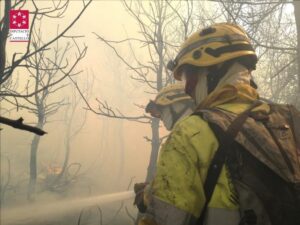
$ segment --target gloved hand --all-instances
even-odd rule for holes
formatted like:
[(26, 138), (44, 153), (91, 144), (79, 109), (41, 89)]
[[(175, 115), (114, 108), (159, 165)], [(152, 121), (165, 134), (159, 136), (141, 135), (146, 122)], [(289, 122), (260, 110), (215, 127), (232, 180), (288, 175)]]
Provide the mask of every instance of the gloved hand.
[(144, 213), (145, 213), (147, 208), (145, 204), (144, 203), (144, 190), (146, 186), (149, 183), (136, 183), (134, 186), (134, 191), (136, 195), (135, 197), (134, 204), (135, 205), (136, 205), (139, 211), (139, 212)]

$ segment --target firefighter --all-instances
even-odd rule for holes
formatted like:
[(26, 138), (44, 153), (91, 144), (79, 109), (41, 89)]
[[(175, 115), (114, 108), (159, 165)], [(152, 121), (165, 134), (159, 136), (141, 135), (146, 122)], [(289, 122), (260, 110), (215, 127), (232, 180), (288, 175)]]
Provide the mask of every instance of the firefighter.
[(193, 99), (188, 95), (184, 91), (184, 86), (181, 82), (176, 84), (169, 85), (161, 90), (157, 95), (154, 101), (150, 100), (148, 104), (145, 109), (146, 113), (150, 113), (154, 117), (161, 119), (166, 129), (170, 131), (174, 125), (179, 119), (192, 113), (194, 109), (195, 105)]
[[(238, 199), (236, 187), (232, 182), (228, 167), (222, 164), (219, 174), (207, 202), (207, 181), (211, 178), (206, 176), (213, 165), (214, 155), (221, 146), (218, 138), (209, 125), (208, 120), (212, 119), (221, 126), (228, 126), (227, 121), (235, 115), (242, 115), (246, 112), (251, 110), (259, 115), (267, 115), (270, 111), (270, 106), (265, 103), (255, 105), (259, 98), (251, 73), (256, 67), (257, 57), (248, 37), (244, 30), (235, 24), (223, 23), (218, 23), (196, 32), (184, 41), (175, 59), (168, 63), (168, 68), (172, 71), (175, 79), (185, 81), (185, 92), (193, 98), (196, 104), (196, 111), (208, 116), (204, 118), (196, 114), (186, 117), (175, 124), (169, 137), (161, 150), (154, 179), (146, 188), (142, 200), (136, 202), (145, 214), (139, 221), (139, 225), (181, 225), (196, 224), (219, 225), (258, 224), (271, 224), (263, 210), (258, 213), (259, 207), (243, 212), (247, 217), (241, 214), (241, 204)], [(255, 153), (259, 147), (270, 144), (273, 148), (278, 141), (271, 141), (272, 138), (260, 121), (258, 128), (263, 130), (262, 135), (255, 136), (254, 141), (262, 141), (255, 145), (251, 145), (246, 141), (245, 146)], [(276, 173), (282, 173), (265, 157), (262, 161), (269, 163)], [(296, 153), (295, 142), (291, 137), (289, 146)], [(135, 189), (137, 193), (141, 193), (140, 187), (144, 187), (137, 184)], [(270, 158), (281, 151), (277, 150), (268, 156)], [(287, 163), (278, 156), (275, 161), (280, 159), (283, 166)], [(248, 202), (253, 198), (246, 195)], [(291, 173), (286, 170), (287, 178)], [(286, 125), (286, 132), (291, 132)], [(257, 122), (251, 119), (252, 125)], [(260, 120), (268, 117), (260, 116)], [(260, 140), (263, 135), (265, 139)], [(136, 198), (142, 197), (138, 194)], [(262, 222), (265, 218), (267, 222)]]

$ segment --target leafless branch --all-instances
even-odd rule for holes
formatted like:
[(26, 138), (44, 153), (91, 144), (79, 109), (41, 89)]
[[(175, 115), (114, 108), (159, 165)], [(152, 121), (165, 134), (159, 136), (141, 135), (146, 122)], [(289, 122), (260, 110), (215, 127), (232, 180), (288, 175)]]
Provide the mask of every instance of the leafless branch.
[(64, 36), (69, 29), (74, 25), (85, 11), (90, 4), (91, 4), (92, 0), (90, 0), (86, 3), (85, 3), (82, 9), (79, 13), (69, 25), (59, 34), (54, 38), (42, 46), (35, 50), (31, 52), (29, 52), (29, 48), (27, 48), (27, 51), (20, 59), (16, 60), (13, 59), (11, 65), (11, 66), (5, 68), (5, 69), (3, 72), (3, 74), (0, 74), (0, 84), (4, 83), (11, 75), (16, 67), (17, 67), (25, 60), (33, 56), (42, 51), (45, 51), (46, 48), (55, 42), (60, 38)]
[(152, 142), (152, 139), (148, 138), (150, 137), (144, 136), (144, 139), (148, 142)]
[(127, 187), (127, 190), (130, 190), (132, 184), (135, 178), (135, 176), (134, 176), (130, 178), (130, 181)]
[(135, 220), (134, 216), (131, 215), (127, 207), (128, 206), (125, 206), (125, 210), (128, 217), (132, 220), (133, 224), (135, 224)]
[[(72, 66), (69, 70), (65, 72), (63, 69), (59, 68), (58, 68), (62, 73), (63, 71), (64, 76), (63, 76), (57, 80), (29, 94), (22, 94), (10, 93), (5, 91), (1, 92), (0, 90), (0, 96), (12, 97), (21, 98), (28, 98), (33, 96), (36, 94), (48, 89), (53, 86), (59, 83), (68, 77), (71, 76), (71, 73), (82, 58), (84, 58), (85, 55), (87, 50), (87, 47), (85, 47), (80, 53), (80, 54)], [(55, 62), (51, 62), (55, 65), (57, 65)]]
[(122, 114), (119, 111), (118, 115), (111, 107), (110, 108), (106, 102), (103, 102), (97, 99), (96, 99), (99, 104), (98, 109), (98, 111), (93, 108), (89, 103), (85, 97), (77, 83), (71, 78), (73, 77), (68, 76), (71, 81), (76, 88), (78, 92), (82, 98), (85, 103), (86, 107), (86, 109), (91, 111), (96, 114), (99, 115), (111, 118), (122, 119), (128, 120), (131, 121), (135, 121), (141, 123), (149, 123), (149, 121), (151, 118), (145, 115), (143, 116), (126, 116)]
[(165, 139), (169, 137), (169, 135), (166, 135), (160, 138), (160, 143), (162, 143)]

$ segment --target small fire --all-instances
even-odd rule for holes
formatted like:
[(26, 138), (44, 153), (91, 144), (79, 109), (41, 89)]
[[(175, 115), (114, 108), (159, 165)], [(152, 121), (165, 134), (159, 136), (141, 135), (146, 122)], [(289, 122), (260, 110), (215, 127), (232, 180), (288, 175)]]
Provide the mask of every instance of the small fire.
[(51, 166), (51, 165), (47, 167), (48, 174), (53, 175), (57, 175), (61, 173), (62, 171), (62, 167), (58, 166)]

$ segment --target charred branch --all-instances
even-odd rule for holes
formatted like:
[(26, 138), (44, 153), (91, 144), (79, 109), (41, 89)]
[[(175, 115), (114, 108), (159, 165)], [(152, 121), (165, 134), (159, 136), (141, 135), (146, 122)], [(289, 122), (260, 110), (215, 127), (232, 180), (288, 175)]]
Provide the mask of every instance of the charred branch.
[(17, 129), (28, 131), (36, 134), (41, 136), (45, 134), (46, 134), (46, 132), (36, 127), (24, 124), (23, 121), (24, 119), (22, 117), (16, 120), (9, 119), (4, 117), (0, 116), (0, 123), (5, 124), (9, 126), (13, 127)]

